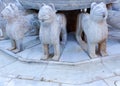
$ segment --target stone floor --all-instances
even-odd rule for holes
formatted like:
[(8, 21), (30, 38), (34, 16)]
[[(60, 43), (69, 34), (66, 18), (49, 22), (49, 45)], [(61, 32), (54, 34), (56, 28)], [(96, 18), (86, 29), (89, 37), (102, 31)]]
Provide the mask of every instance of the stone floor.
[[(107, 42), (107, 51), (109, 55), (110, 56), (105, 57), (101, 57), (94, 59), (91, 60), (85, 52), (83, 52), (79, 45), (75, 42), (73, 35), (69, 37), (68, 38), (68, 42), (59, 62), (48, 61), (44, 62), (40, 61), (39, 63), (31, 62), (24, 62), (17, 59), (18, 55), (19, 55), (25, 58), (33, 60), (32, 58), (37, 61), (40, 60), (39, 56), (42, 55), (41, 50), (39, 51), (41, 47), (40, 43), (37, 39), (37, 37), (29, 37), (24, 40), (24, 44), (28, 44), (23, 46), (25, 46), (25, 51), (18, 53), (20, 54), (14, 55), (13, 53), (6, 51), (2, 51), (2, 47), (6, 48), (10, 47), (10, 43), (9, 40), (0, 41), (0, 86), (120, 86), (120, 53), (119, 32), (117, 31), (115, 32), (110, 32), (109, 38)], [(13, 56), (15, 57), (17, 58), (13, 58)], [(5, 53), (7, 52), (8, 54)]]
[[(31, 62), (43, 62), (48, 63), (45, 61), (40, 60), (43, 56), (42, 44), (41, 46), (40, 41), (37, 36), (28, 36), (30, 37), (25, 37), (23, 41), (24, 50), (22, 52), (15, 54), (8, 50), (7, 49), (11, 47), (10, 40), (6, 40), (0, 41), (0, 50), (1, 50), (10, 55), (13, 57), (14, 57), (22, 61)], [(58, 63), (74, 63), (84, 61), (89, 61), (90, 59), (86, 52), (83, 51), (80, 46), (77, 42), (75, 38), (75, 34), (73, 33), (69, 33), (68, 36), (68, 40), (66, 45), (64, 49), (63, 49), (61, 45), (61, 50), (63, 50), (63, 52), (62, 52), (59, 60)], [(108, 40), (107, 41), (107, 47), (108, 57), (113, 56), (120, 55), (120, 42), (118, 38), (120, 38), (119, 33), (119, 31), (110, 31)], [(52, 46), (50, 46), (50, 52), (53, 56), (53, 50), (54, 50)], [(99, 58), (101, 58), (100, 55)], [(49, 61), (51, 60), (50, 58)]]
[(120, 56), (108, 57), (91, 60), (84, 62), (79, 62), (75, 64), (56, 64), (51, 62), (45, 63), (31, 63), (21, 62), (14, 58), (0, 51), (0, 86), (120, 86)]

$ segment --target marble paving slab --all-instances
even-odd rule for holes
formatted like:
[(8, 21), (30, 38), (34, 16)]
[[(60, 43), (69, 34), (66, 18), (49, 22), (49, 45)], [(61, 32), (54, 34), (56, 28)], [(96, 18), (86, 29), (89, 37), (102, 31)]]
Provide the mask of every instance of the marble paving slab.
[(42, 79), (41, 78), (45, 81), (57, 82), (61, 83), (72, 84), (83, 84), (83, 83), (95, 81), (103, 79), (107, 77), (111, 77), (115, 75), (110, 71), (104, 67), (104, 65), (100, 62), (96, 62), (96, 61), (94, 62), (90, 62), (73, 66), (71, 65), (72, 66), (68, 65), (55, 65), (49, 64), (46, 69), (43, 73), (39, 78), (38, 80)]
[(76, 85), (64, 84), (61, 86), (108, 86), (104, 81), (100, 80), (101, 81), (97, 81), (89, 83), (82, 85)]
[(48, 64), (39, 64), (39, 65), (35, 63), (29, 63), (17, 61), (13, 63), (8, 65), (3, 68), (0, 69), (0, 76), (14, 78), (25, 79), (32, 80), (37, 76), (38, 76), (39, 73), (39, 76), (43, 73), (46, 68)]
[(59, 84), (50, 82), (45, 82), (37, 81), (23, 80), (18, 79), (14, 79), (10, 81), (7, 86), (59, 86)]
[(4, 67), (15, 62), (17, 60), (8, 55), (0, 51), (0, 68)]
[(8, 86), (6, 85), (10, 82), (11, 78), (1, 77), (0, 75), (0, 86)]
[(109, 78), (105, 79), (105, 82), (110, 86), (120, 86), (120, 76), (116, 76)]

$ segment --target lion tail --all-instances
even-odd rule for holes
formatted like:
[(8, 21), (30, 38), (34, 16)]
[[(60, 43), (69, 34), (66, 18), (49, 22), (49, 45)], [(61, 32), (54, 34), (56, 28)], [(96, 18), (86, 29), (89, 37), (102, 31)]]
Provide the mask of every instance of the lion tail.
[(76, 34), (74, 35), (76, 35), (76, 39), (78, 43), (82, 48), (83, 49), (86, 51), (87, 49), (87, 43), (85, 43), (82, 39), (82, 31), (83, 33), (82, 24), (82, 18), (84, 15), (84, 13), (82, 13), (78, 15), (77, 20), (77, 24), (76, 28), (77, 26), (76, 30)]

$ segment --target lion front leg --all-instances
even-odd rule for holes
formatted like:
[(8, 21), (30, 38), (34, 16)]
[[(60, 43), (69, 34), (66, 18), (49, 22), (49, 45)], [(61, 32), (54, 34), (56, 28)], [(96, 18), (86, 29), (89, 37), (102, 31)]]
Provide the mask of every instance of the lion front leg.
[(58, 61), (60, 57), (60, 44), (58, 43), (59, 44), (54, 44), (54, 55), (52, 59), (56, 61)]
[(23, 42), (22, 44), (23, 40), (21, 39), (19, 40), (14, 41), (16, 42), (16, 49), (11, 51), (15, 52), (13, 53), (19, 53), (17, 52), (23, 51)]
[(11, 43), (11, 47), (6, 50), (8, 50), (12, 51), (12, 50), (16, 49), (16, 44), (15, 40), (11, 39), (10, 38)]
[(98, 48), (99, 52), (101, 55), (102, 56), (107, 56), (108, 55), (106, 51), (106, 40), (104, 41), (100, 43), (99, 42)]
[(41, 59), (44, 60), (48, 59), (49, 55), (49, 45), (47, 44), (43, 44), (44, 55), (43, 56)]
[(96, 58), (97, 57), (96, 52), (96, 44), (94, 43), (88, 43), (88, 53), (91, 58)]

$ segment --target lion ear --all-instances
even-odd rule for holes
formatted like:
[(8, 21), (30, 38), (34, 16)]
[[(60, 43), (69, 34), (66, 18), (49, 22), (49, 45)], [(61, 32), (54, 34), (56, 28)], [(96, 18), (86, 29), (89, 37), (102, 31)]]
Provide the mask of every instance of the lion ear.
[(12, 9), (13, 10), (19, 11), (18, 10), (18, 6), (17, 8), (16, 4), (11, 3), (10, 6)]
[(47, 4), (43, 3), (42, 2), (41, 7), (46, 5)]
[(40, 8), (46, 5), (45, 3), (41, 3), (43, 4), (39, 3), (37, 4), (39, 8)]
[(103, 2), (102, 2), (99, 4), (106, 7), (106, 4)]
[(55, 12), (56, 12), (55, 5), (53, 3), (49, 3), (49, 5), (54, 11)]
[(102, 4), (106, 4), (103, 2), (99, 3)]
[(95, 3), (94, 1), (91, 5), (91, 9), (95, 8), (93, 7), (97, 5), (96, 1)]
[(10, 9), (13, 10), (14, 10), (13, 3), (9, 3)]

